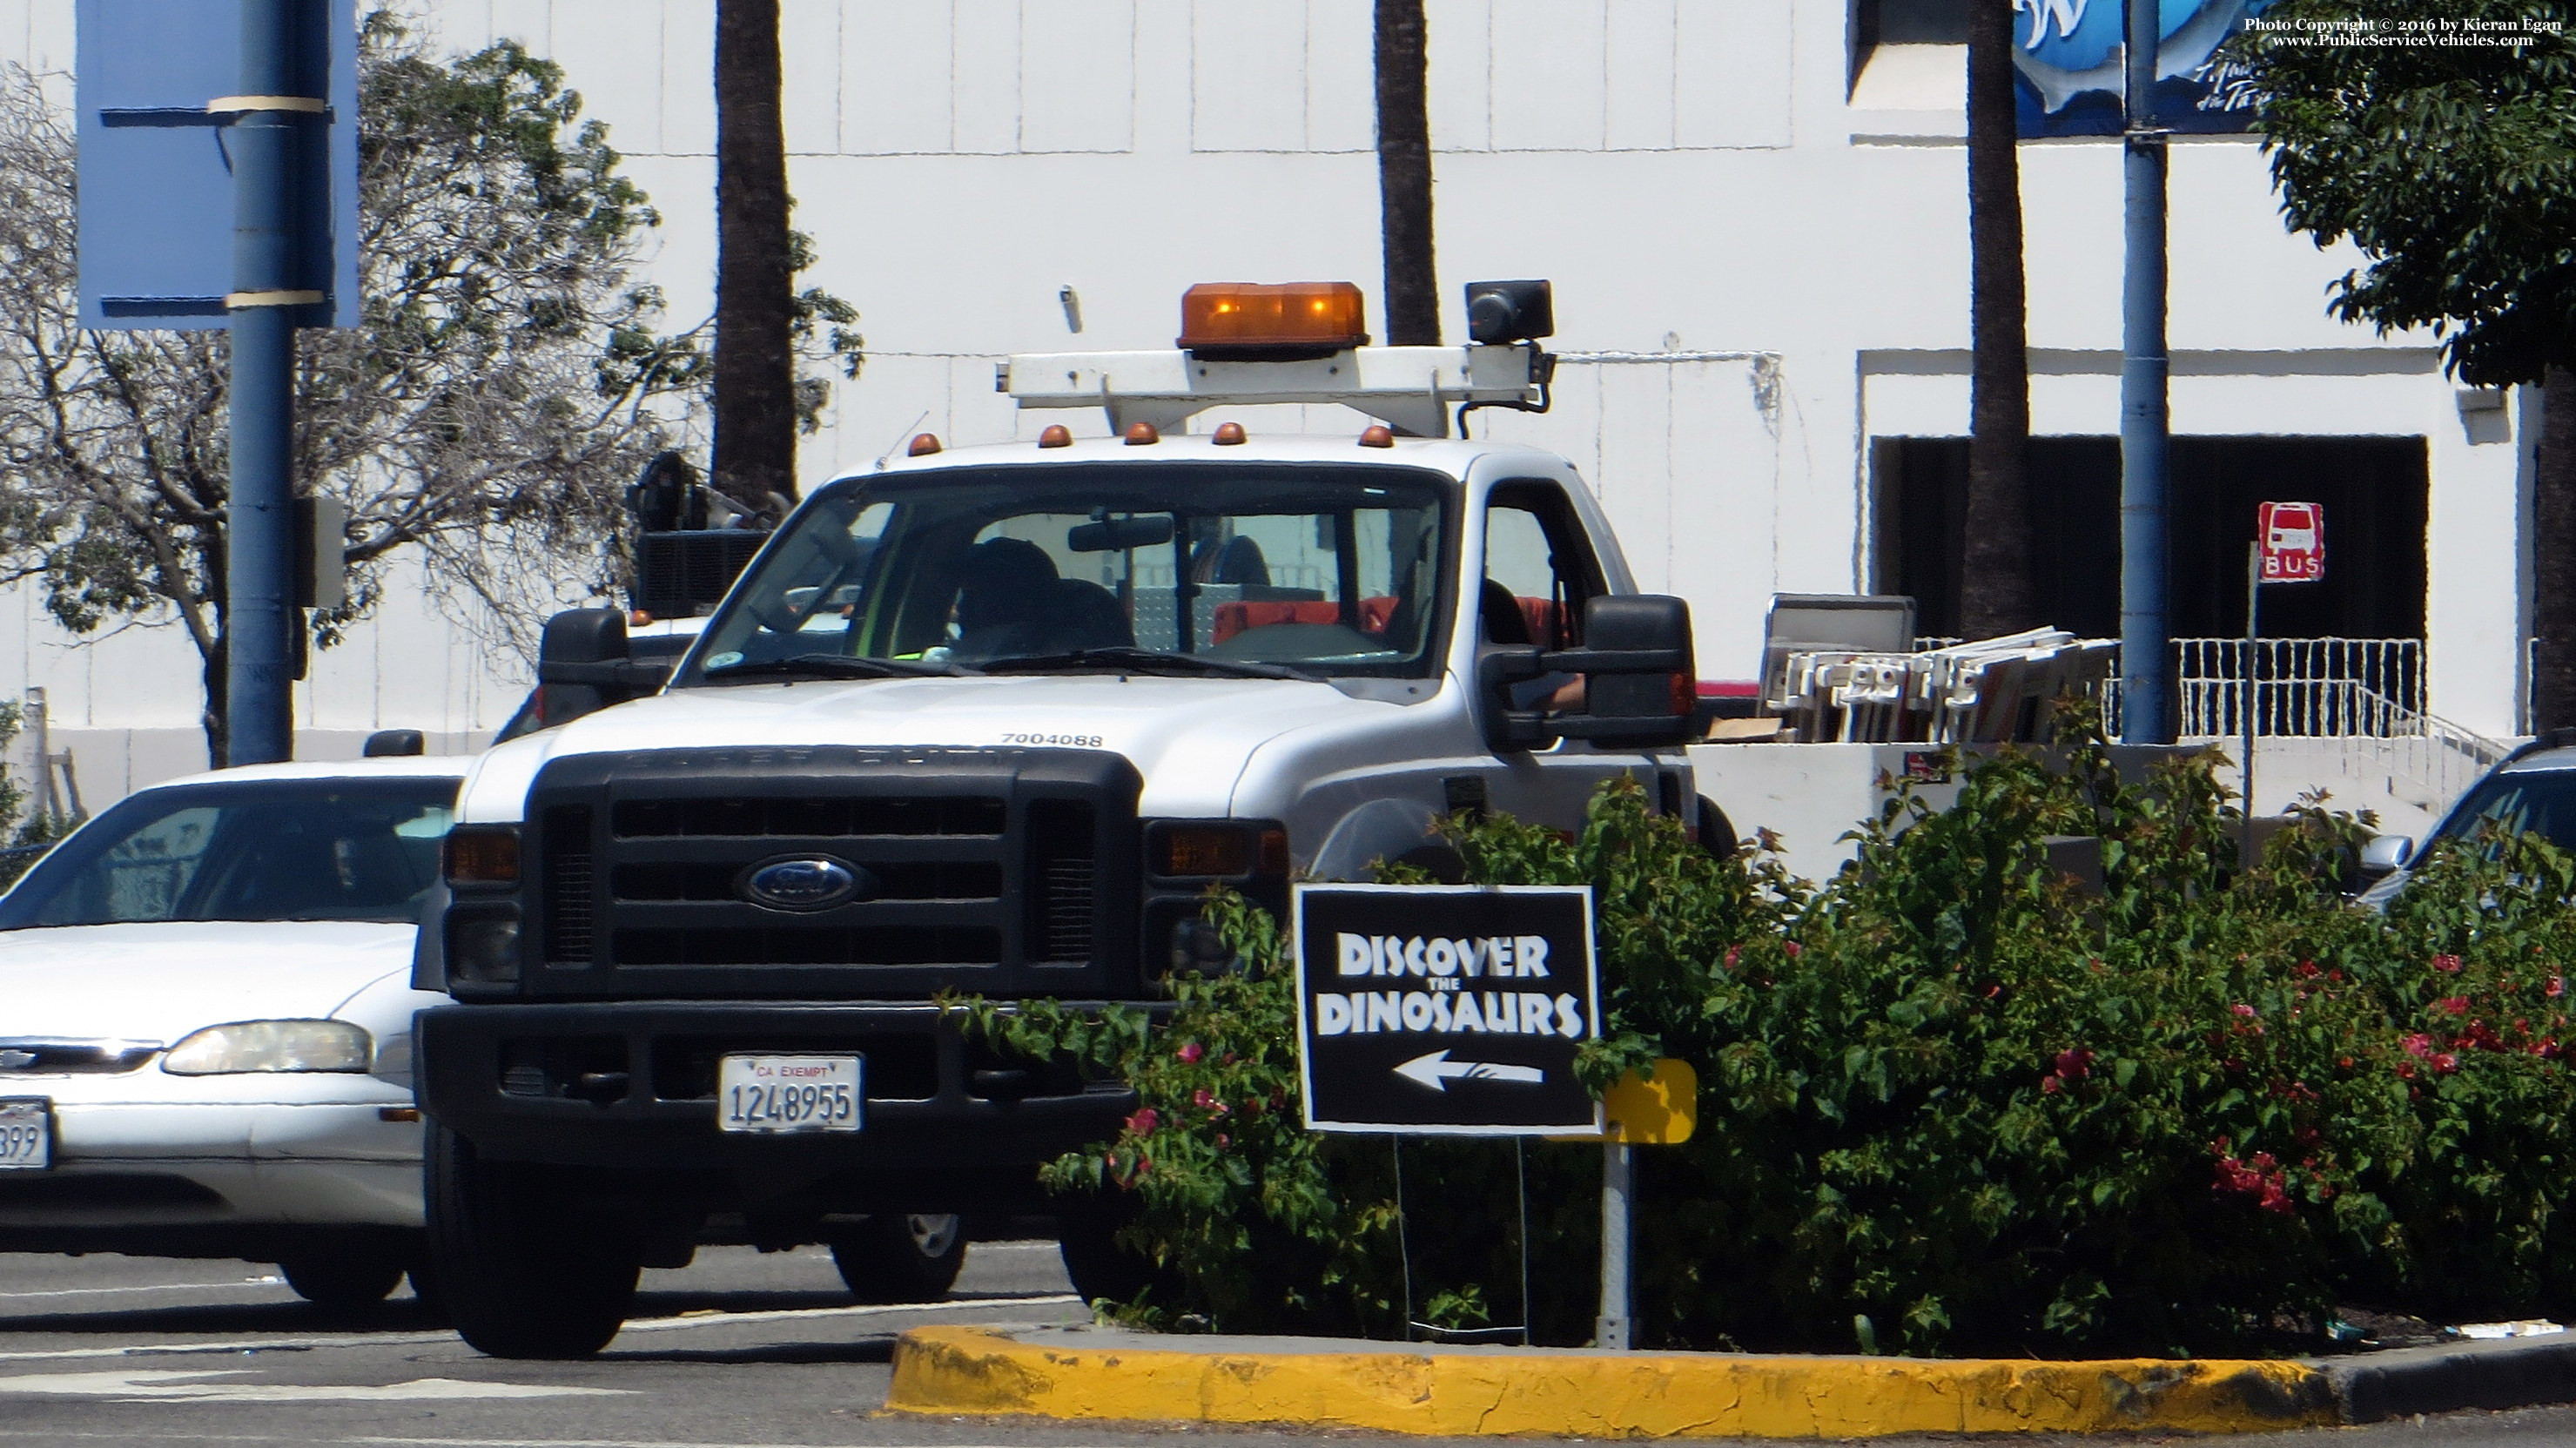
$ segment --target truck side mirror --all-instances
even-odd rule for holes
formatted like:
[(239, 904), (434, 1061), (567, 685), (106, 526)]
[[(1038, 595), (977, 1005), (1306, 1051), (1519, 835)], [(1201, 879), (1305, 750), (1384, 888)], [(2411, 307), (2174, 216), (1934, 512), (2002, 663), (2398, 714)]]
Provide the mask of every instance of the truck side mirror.
[(2365, 876), (2374, 878), (2385, 876), (2406, 865), (2414, 853), (2415, 841), (2404, 835), (2387, 834), (2374, 836), (2363, 848), (2360, 858), (2360, 869)]
[(1652, 749), (1687, 743), (1696, 703), (1696, 675), (1688, 606), (1681, 598), (1656, 595), (1604, 595), (1589, 599), (1584, 612), (1584, 647), (1552, 651), (1518, 648), (1493, 649), (1480, 663), (1480, 682), (1489, 701), (1498, 701), (1511, 684), (1553, 673), (1575, 673), (1585, 677), (1582, 712), (1551, 713), (1490, 708), (1489, 736), (1497, 750), (1538, 748), (1559, 737), (1589, 740), (1613, 749)]
[(1682, 598), (1658, 595), (1604, 595), (1590, 599), (1584, 612), (1584, 647), (1546, 655), (1549, 668), (1580, 673), (1586, 677), (1585, 712), (1557, 720), (1561, 733), (1615, 748), (1660, 748), (1687, 743), (1696, 702), (1696, 674), (1688, 605)]
[(542, 715), (549, 727), (657, 691), (668, 678), (669, 660), (638, 663), (631, 659), (624, 613), (614, 609), (583, 609), (561, 612), (548, 619), (541, 638), (538, 673)]

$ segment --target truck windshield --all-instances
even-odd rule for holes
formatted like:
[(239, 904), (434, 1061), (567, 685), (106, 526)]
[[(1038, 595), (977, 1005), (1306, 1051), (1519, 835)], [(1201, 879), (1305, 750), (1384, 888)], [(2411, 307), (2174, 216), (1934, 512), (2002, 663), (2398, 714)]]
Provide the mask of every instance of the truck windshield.
[(439, 845), (447, 830), (458, 781), (452, 777), (245, 781), (149, 790), (129, 797), (78, 830), (37, 863), (0, 901), (0, 930), (138, 922), (314, 920), (416, 922), (427, 890), (437, 880)]
[(1068, 464), (1061, 467), (945, 470), (843, 481), (818, 494), (795, 515), (728, 596), (679, 685), (722, 684), (799, 673), (855, 677), (1116, 667), (1140, 672), (1422, 676), (1436, 669), (1449, 490), (1444, 477), (1417, 469), (1326, 464)]

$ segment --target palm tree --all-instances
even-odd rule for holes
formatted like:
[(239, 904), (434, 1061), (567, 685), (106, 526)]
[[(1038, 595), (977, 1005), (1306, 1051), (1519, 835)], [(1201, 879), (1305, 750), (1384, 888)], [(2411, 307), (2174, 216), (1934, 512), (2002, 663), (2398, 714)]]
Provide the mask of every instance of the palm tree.
[(777, 518), (796, 497), (794, 454), (797, 422), (792, 342), (793, 268), (782, 110), (779, 0), (717, 0), (715, 57), (718, 249), (713, 380), (712, 482), (719, 491), (756, 512)]
[(2013, 0), (1969, 0), (1968, 18), (1967, 152), (1971, 266), (1971, 410), (1961, 621), (1968, 636), (1993, 636), (2040, 625), (2026, 464), (2029, 427), (2026, 309), (2012, 30)]
[(1376, 0), (1374, 17), (1377, 126), (1387, 337), (1389, 345), (1438, 345), (1440, 338), (1432, 227), (1432, 177), (1427, 100), (1424, 0)]
[(2576, 725), (2576, 372), (2555, 364), (2547, 369), (2541, 393), (2541, 420), (2535, 460), (2533, 558), (2533, 634), (2537, 640), (2530, 686), (2534, 728), (2543, 731)]

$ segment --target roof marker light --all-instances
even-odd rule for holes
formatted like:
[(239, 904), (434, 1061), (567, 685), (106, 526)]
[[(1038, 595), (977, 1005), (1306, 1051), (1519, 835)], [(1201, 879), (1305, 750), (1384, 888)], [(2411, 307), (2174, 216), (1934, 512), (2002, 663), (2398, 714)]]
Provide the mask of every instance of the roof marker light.
[(1062, 424), (1051, 424), (1042, 430), (1037, 445), (1043, 449), (1068, 447), (1073, 443), (1073, 437), (1068, 427)]
[(1247, 440), (1246, 429), (1238, 422), (1229, 421), (1219, 424), (1214, 430), (1212, 438), (1213, 445), (1223, 446), (1243, 445)]
[(1358, 440), (1360, 446), (1376, 448), (1391, 448), (1394, 444), (1394, 436), (1390, 428), (1383, 424), (1373, 424), (1363, 430)]
[(909, 443), (907, 455), (911, 457), (919, 457), (936, 454), (942, 451), (942, 444), (935, 434), (925, 432), (914, 436)]
[(1129, 425), (1124, 432), (1124, 442), (1131, 446), (1152, 445), (1159, 442), (1159, 431), (1151, 422), (1137, 421)]

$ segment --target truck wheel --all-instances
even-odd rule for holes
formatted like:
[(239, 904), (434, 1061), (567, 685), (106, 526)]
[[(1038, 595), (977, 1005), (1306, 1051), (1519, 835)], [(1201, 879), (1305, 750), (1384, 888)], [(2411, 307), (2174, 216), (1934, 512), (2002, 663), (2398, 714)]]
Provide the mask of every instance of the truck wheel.
[(1133, 1215), (1107, 1205), (1063, 1213), (1058, 1220), (1060, 1255), (1076, 1293), (1086, 1304), (1105, 1299), (1124, 1305), (1148, 1290), (1167, 1303), (1178, 1300), (1178, 1277), (1116, 1240), (1116, 1233)]
[(1701, 847), (1718, 858), (1730, 858), (1740, 852), (1743, 844), (1722, 809), (1706, 796), (1698, 796), (1697, 838)]
[(310, 1249), (284, 1258), (276, 1264), (292, 1290), (308, 1302), (330, 1310), (353, 1311), (379, 1304), (393, 1292), (405, 1275), (406, 1263), (398, 1253), (354, 1244), (337, 1244)]
[(879, 1214), (829, 1243), (835, 1264), (850, 1293), (864, 1303), (913, 1303), (935, 1301), (945, 1296), (960, 1272), (967, 1250), (962, 1219), (954, 1214)]
[(500, 1358), (561, 1359), (593, 1355), (616, 1335), (630, 1307), (639, 1273), (639, 1257), (631, 1242), (564, 1200), (525, 1168), (480, 1161), (471, 1144), (447, 1128), (432, 1126), (425, 1149), (425, 1200), (432, 1271), (442, 1303), (465, 1342), (483, 1353)]

